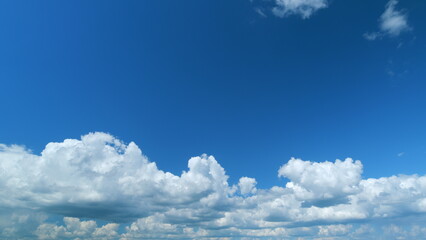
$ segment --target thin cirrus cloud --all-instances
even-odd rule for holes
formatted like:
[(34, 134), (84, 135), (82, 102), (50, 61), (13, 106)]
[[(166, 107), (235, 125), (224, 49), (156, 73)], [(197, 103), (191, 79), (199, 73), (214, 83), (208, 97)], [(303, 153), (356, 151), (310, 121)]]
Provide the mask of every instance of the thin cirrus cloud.
[(364, 34), (364, 37), (368, 40), (374, 40), (382, 38), (387, 36), (390, 37), (395, 37), (400, 35), (401, 33), (406, 32), (412, 30), (408, 23), (408, 19), (407, 14), (403, 11), (397, 9), (398, 0), (390, 0), (386, 5), (385, 10), (379, 19), (379, 31), (367, 33)]
[[(49, 142), (39, 156), (20, 146), (0, 145), (0, 235), (12, 239), (109, 239), (204, 238), (254, 239), (258, 238), (319, 239), (378, 239), (382, 236), (415, 239), (426, 237), (426, 228), (415, 224), (422, 221), (426, 212), (426, 177), (415, 175), (362, 179), (362, 162), (348, 159), (331, 162), (312, 162), (293, 158), (279, 168), (277, 176), (288, 179), (286, 186), (274, 186), (268, 189), (259, 189), (255, 178), (243, 177), (235, 184), (230, 184), (225, 171), (213, 156), (204, 155), (191, 158), (188, 162), (188, 170), (179, 175), (161, 171), (154, 162), (149, 161), (135, 143), (126, 144), (109, 134), (103, 133), (90, 133), (78, 139), (67, 139), (62, 142)], [(409, 225), (394, 225), (399, 221)]]

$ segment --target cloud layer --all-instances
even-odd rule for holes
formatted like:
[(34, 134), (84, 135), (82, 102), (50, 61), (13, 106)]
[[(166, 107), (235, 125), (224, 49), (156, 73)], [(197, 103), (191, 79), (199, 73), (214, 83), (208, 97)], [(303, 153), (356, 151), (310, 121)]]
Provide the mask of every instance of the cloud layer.
[[(263, 237), (292, 239), (318, 237), (332, 237), (346, 239), (369, 239), (374, 232), (386, 230), (390, 236), (426, 237), (426, 229), (412, 224), (399, 226), (389, 224), (389, 220), (413, 223), (423, 218), (426, 211), (426, 176), (408, 175), (404, 175), (362, 180), (362, 163), (351, 159), (339, 160), (332, 162), (311, 162), (293, 158), (279, 168), (278, 175), (288, 180), (285, 186), (275, 186), (269, 189), (256, 189), (257, 179), (243, 176), (236, 184), (229, 183), (225, 171), (213, 156), (204, 155), (188, 160), (188, 169), (179, 176), (159, 170), (154, 162), (149, 161), (135, 143), (126, 144), (110, 135), (103, 133), (91, 133), (79, 139), (71, 139), (47, 144), (39, 156), (20, 146), (0, 145), (0, 208), (4, 209), (0, 215), (0, 235), (15, 239), (119, 239), (186, 238), (214, 238), (229, 237), (234, 239)], [(369, 224), (372, 219), (376, 224)]]

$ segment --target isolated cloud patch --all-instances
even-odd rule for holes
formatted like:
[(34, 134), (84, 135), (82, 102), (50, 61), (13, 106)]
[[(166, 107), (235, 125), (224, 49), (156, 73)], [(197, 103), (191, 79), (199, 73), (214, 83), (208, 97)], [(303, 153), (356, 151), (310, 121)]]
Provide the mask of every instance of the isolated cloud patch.
[(379, 21), (379, 27), (380, 31), (375, 32), (365, 33), (364, 36), (367, 40), (374, 40), (379, 39), (385, 36), (395, 37), (400, 35), (402, 33), (411, 30), (411, 28), (408, 23), (408, 18), (406, 12), (402, 10), (398, 10), (396, 7), (399, 1), (396, 0), (390, 0), (386, 5), (384, 13), (380, 16)]
[[(191, 158), (188, 162), (188, 169), (177, 175), (160, 170), (154, 162), (149, 161), (135, 143), (126, 144), (109, 134), (103, 133), (90, 133), (78, 139), (67, 139), (62, 142), (49, 142), (39, 156), (20, 146), (0, 145), (0, 235), (14, 239), (35, 239), (98, 239), (205, 238), (214, 237), (259, 238), (263, 237), (296, 239), (301, 236), (314, 237), (330, 237), (346, 239), (368, 238), (375, 227), (360, 225), (359, 222), (384, 222), (383, 227), (389, 228), (389, 236), (396, 229), (385, 222), (389, 220), (407, 222), (407, 218), (419, 221), (426, 220), (426, 177), (415, 175), (407, 176), (403, 175), (379, 178), (362, 179), (363, 163), (349, 159), (330, 162), (315, 162), (292, 158), (278, 169), (278, 176), (289, 179), (285, 186), (275, 186), (269, 189), (256, 188), (257, 179), (242, 176), (236, 184), (229, 183), (226, 172), (213, 156), (204, 155)], [(399, 236), (417, 228), (417, 238), (426, 237), (426, 229), (409, 226), (399, 228)], [(50, 216), (63, 216), (63, 223), (52, 222)], [(98, 225), (97, 220), (108, 221)], [(118, 224), (124, 224), (121, 231)]]
[(308, 18), (317, 11), (324, 8), (328, 7), (328, 0), (275, 0), (276, 5), (273, 9), (274, 14), (279, 17), (286, 17), (292, 15), (298, 15), (304, 19)]
[(387, 3), (385, 11), (382, 15), (380, 19), (380, 27), (381, 31), (386, 33), (392, 36), (397, 36), (401, 33), (410, 29), (410, 28), (407, 21), (407, 15), (402, 11), (396, 9), (396, 6), (398, 2), (397, 0), (392, 0)]

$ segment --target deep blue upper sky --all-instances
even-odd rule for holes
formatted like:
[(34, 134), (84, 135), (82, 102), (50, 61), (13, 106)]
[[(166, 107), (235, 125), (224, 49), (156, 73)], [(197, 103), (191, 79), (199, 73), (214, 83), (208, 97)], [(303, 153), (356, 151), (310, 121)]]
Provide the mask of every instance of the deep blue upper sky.
[(263, 17), (254, 11), (261, 3), (246, 0), (128, 1), (91, 0), (69, 1), (31, 1), (12, 0), (0, 2), (0, 143), (23, 144), (38, 154), (48, 142), (72, 138), (94, 131), (108, 132), (127, 142), (135, 141), (148, 157), (163, 169), (177, 174), (186, 169), (188, 157), (207, 153), (215, 156), (234, 182), (241, 176), (255, 177), (268, 187), (278, 181), (274, 172), (291, 157), (320, 161), (350, 157), (363, 161), (365, 177), (378, 177), (396, 174), (425, 174), (426, 138), (426, 28), (426, 2), (413, 0), (400, 1), (399, 6), (410, 11), (408, 19), (412, 30), (399, 36), (367, 41), (362, 34), (377, 29), (377, 21), (387, 1), (336, 1), (307, 20), (296, 16), (281, 18), (270, 15)]

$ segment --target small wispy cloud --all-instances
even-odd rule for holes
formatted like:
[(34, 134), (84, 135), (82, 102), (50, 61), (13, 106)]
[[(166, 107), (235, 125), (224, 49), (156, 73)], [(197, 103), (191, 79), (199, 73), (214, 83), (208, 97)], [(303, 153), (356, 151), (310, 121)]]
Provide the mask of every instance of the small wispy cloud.
[(328, 7), (328, 0), (275, 0), (276, 5), (272, 10), (273, 14), (279, 17), (286, 17), (292, 15), (298, 15), (304, 19), (306, 19), (319, 10)]
[(263, 9), (262, 9), (258, 7), (253, 9), (255, 10), (254, 11), (259, 15), (262, 17), (266, 18), (267, 16)]
[(398, 4), (398, 0), (390, 0), (386, 5), (384, 13), (380, 16), (379, 21), (379, 31), (375, 32), (364, 33), (364, 37), (368, 40), (374, 40), (382, 38), (386, 36), (395, 37), (400, 35), (401, 33), (406, 32), (412, 30), (408, 23), (408, 19), (407, 15), (405, 11), (396, 9), (396, 5)]
[(367, 32), (369, 33), (365, 33), (364, 32), (363, 37), (366, 39), (371, 41), (382, 38), (383, 34), (380, 32)]

